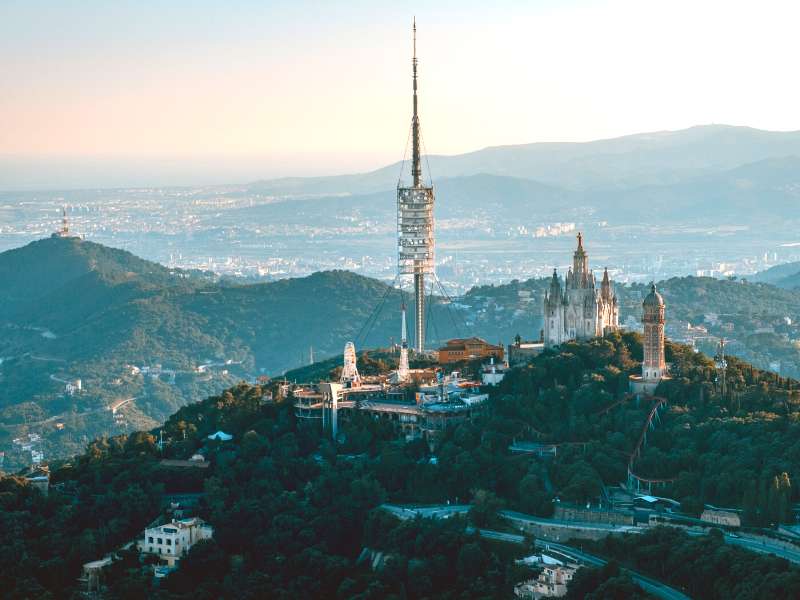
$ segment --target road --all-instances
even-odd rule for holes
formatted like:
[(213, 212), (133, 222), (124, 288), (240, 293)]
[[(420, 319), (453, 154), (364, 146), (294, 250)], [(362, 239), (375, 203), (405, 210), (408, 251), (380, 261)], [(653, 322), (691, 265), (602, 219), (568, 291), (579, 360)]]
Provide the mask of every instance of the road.
[[(800, 550), (784, 547), (766, 540), (756, 539), (726, 533), (723, 538), (726, 543), (755, 552), (774, 555), (800, 565)], [(499, 514), (511, 521), (538, 523), (561, 526), (567, 528), (573, 527), (592, 528), (611, 530), (615, 533), (643, 533), (648, 528), (633, 526), (624, 526), (596, 523), (582, 523), (542, 518), (512, 511), (504, 510)], [(457, 514), (466, 514), (469, 510), (469, 505), (439, 505), (424, 507), (405, 507), (397, 505), (385, 504), (381, 506), (401, 519), (414, 518), (418, 515), (427, 518), (449, 518)], [(634, 580), (650, 593), (669, 600), (684, 599), (689, 598), (677, 590), (634, 572), (630, 572)], [(537, 539), (537, 547), (544, 545), (566, 552), (564, 549), (584, 562), (598, 566), (606, 563), (603, 559), (583, 553), (570, 546)], [(478, 530), (482, 537), (514, 543), (524, 543), (524, 538), (518, 535), (490, 530)], [(687, 530), (688, 535), (703, 536), (707, 533)]]
[[(401, 519), (411, 519), (421, 516), (427, 518), (448, 518), (458, 514), (465, 514), (469, 509), (469, 505), (441, 505), (425, 507), (407, 507), (390, 504), (384, 504), (380, 507)], [(641, 587), (649, 593), (665, 600), (692, 600), (688, 596), (667, 585), (628, 569), (622, 569)], [(606, 564), (606, 560), (579, 550), (571, 546), (536, 539), (536, 547), (542, 549), (552, 548), (573, 557), (577, 562), (594, 566), (600, 567)], [(524, 536), (516, 534), (486, 529), (477, 529), (479, 535), (486, 539), (518, 544), (525, 544), (526, 540)], [(523, 517), (540, 520), (520, 513), (512, 513), (516, 518)], [(474, 532), (475, 528), (469, 526), (466, 531)]]
[(470, 505), (437, 505), (425, 507), (402, 506), (391, 504), (384, 504), (380, 507), (403, 520), (416, 518), (418, 516), (425, 518), (449, 518), (455, 515), (465, 514), (470, 510)]
[(115, 414), (120, 408), (126, 404), (136, 400), (136, 397), (131, 397), (125, 399), (117, 400), (111, 403), (111, 404), (108, 408), (111, 412)]
[(571, 521), (539, 517), (508, 510), (501, 510), (499, 513), (501, 517), (513, 522), (522, 523), (531, 523), (563, 528), (564, 530), (577, 529), (585, 530), (590, 529), (594, 529), (619, 533), (639, 533), (643, 531), (643, 528), (631, 525), (618, 525), (602, 523)]
[[(634, 582), (644, 589), (647, 592), (664, 600), (691, 600), (691, 598), (678, 590), (658, 581), (626, 568), (620, 569), (630, 575)], [(536, 540), (536, 547), (542, 549), (553, 549), (573, 557), (579, 562), (597, 567), (601, 567), (606, 564), (606, 560), (602, 558), (582, 551), (568, 545)]]
[(127, 403), (134, 401), (136, 397), (116, 401), (110, 406), (104, 406), (79, 413), (64, 413), (52, 416), (42, 420), (37, 421), (21, 423), (17, 425), (24, 425), (27, 427), (39, 427), (65, 420), (68, 418), (85, 417), (92, 414), (102, 413), (109, 410), (113, 413), (122, 406)]
[(725, 542), (729, 544), (741, 547), (748, 550), (761, 553), (772, 554), (790, 561), (796, 563), (800, 564), (800, 551), (793, 549), (789, 549), (776, 544), (770, 544), (769, 542), (740, 536), (734, 537), (729, 534), (725, 534)]

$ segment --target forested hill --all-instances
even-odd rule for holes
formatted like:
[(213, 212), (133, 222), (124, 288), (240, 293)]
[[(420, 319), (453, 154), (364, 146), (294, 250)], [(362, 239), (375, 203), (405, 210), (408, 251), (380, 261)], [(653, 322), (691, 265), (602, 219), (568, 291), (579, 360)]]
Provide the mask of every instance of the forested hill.
[[(800, 290), (783, 289), (765, 283), (689, 276), (660, 281), (657, 285), (666, 302), (667, 336), (680, 341), (696, 340), (700, 349), (713, 355), (717, 339), (726, 338), (729, 352), (765, 369), (777, 366), (782, 375), (800, 377), (800, 352), (798, 348), (800, 333)], [(499, 339), (511, 340), (517, 332), (526, 339), (537, 338), (542, 326), (540, 311), (544, 293), (549, 286), (549, 278), (512, 282), (501, 285), (475, 287), (458, 301), (469, 306), (470, 318), (478, 328), (495, 327)], [(647, 292), (647, 284), (614, 285), (620, 304), (620, 322), (624, 323), (630, 317), (634, 319), (634, 326), (641, 318), (641, 303)], [(688, 330), (689, 323), (696, 329)]]
[(793, 262), (775, 266), (760, 272), (749, 279), (770, 284), (787, 289), (796, 289), (800, 288), (800, 262)]
[[(399, 336), (399, 297), (381, 282), (346, 271), (324, 272), (301, 278), (246, 285), (216, 282), (211, 274), (170, 269), (119, 250), (75, 238), (48, 238), (0, 255), (0, 382), (0, 450), (7, 452), (7, 466), (31, 460), (15, 451), (10, 440), (29, 433), (43, 435), (45, 457), (76, 453), (92, 436), (154, 425), (185, 404), (261, 374), (275, 375), (308, 362), (311, 347), (318, 358), (339, 356), (346, 341), (355, 341), (359, 349), (385, 347)], [(792, 373), (800, 361), (793, 340), (800, 336), (792, 323), (800, 322), (800, 293), (766, 285), (698, 278), (678, 278), (659, 284), (668, 304), (668, 324), (702, 322), (707, 313), (719, 313), (719, 321), (707, 324), (710, 333), (731, 339), (731, 351), (763, 367), (780, 360), (782, 372)], [(517, 333), (528, 340), (539, 336), (541, 298), (547, 279), (476, 288), (449, 306), (433, 298), (429, 327), (429, 345), (453, 337), (475, 334), (492, 342), (510, 343)], [(617, 286), (622, 303), (622, 318), (639, 316), (643, 286)], [(65, 395), (65, 383), (81, 378), (84, 390), (72, 396)], [(115, 420), (107, 408), (126, 401)]]
[[(447, 430), (433, 443), (400, 440), (388, 421), (356, 418), (340, 421), (342, 440), (334, 443), (321, 433), (318, 422), (296, 419), (290, 402), (268, 402), (263, 387), (243, 385), (178, 410), (163, 426), (163, 451), (154, 430), (96, 440), (78, 458), (52, 466), (51, 493), (46, 499), (21, 477), (0, 478), (0, 587), (8, 598), (71, 598), (82, 566), (138, 537), (173, 493), (199, 493), (198, 514), (214, 526), (214, 541), (199, 543), (181, 562), (181, 568), (156, 585), (134, 550), (119, 550), (116, 565), (103, 572), (109, 598), (261, 598), (265, 593), (279, 599), (488, 598), (510, 597), (515, 583), (532, 575), (513, 561), (532, 549), (481, 540), (468, 526), (510, 531), (499, 507), (546, 517), (552, 514), (555, 500), (596, 503), (603, 483), (613, 486), (624, 480), (643, 428), (648, 440), (632, 467), (641, 475), (671, 480), (657, 493), (680, 500), (682, 511), (696, 516), (705, 503), (742, 508), (749, 528), (792, 520), (791, 505), (799, 499), (795, 480), (800, 467), (798, 384), (731, 359), (726, 393), (714, 382), (713, 362), (683, 345), (667, 345), (673, 378), (656, 391), (666, 402), (653, 429), (647, 429), (647, 414), (658, 399), (634, 397), (627, 393), (628, 376), (640, 369), (642, 346), (638, 334), (614, 334), (587, 342), (571, 343), (537, 357), (530, 365), (512, 370), (491, 396), (486, 413)], [(680, 532), (659, 528), (629, 540), (613, 538), (601, 550), (697, 599), (795, 598), (800, 585), (800, 568), (784, 560), (727, 545), (720, 534), (689, 538)], [(454, 500), (472, 505), (467, 518), (400, 521), (378, 508), (382, 502), (439, 504)], [(594, 598), (635, 598), (631, 581), (612, 572), (581, 574), (578, 598), (602, 588)], [(555, 458), (543, 461), (509, 451), (511, 443), (522, 440), (562, 443)], [(160, 465), (160, 458), (185, 459), (198, 452), (205, 455), (209, 468), (174, 470)], [(208, 441), (207, 435), (221, 429), (234, 436), (229, 442)], [(365, 548), (385, 556), (377, 562), (358, 560)], [(671, 559), (669, 570), (653, 558), (652, 547)], [(718, 570), (687, 568), (692, 564), (717, 565)]]
[(99, 280), (109, 287), (126, 283), (141, 289), (170, 287), (180, 285), (188, 287), (202, 283), (198, 273), (169, 269), (161, 265), (137, 257), (126, 251), (105, 246), (73, 237), (66, 238), (52, 237), (36, 241), (22, 247), (0, 253), (0, 280), (4, 283), (0, 289), (0, 318), (21, 317), (31, 310), (45, 306), (58, 310), (58, 300), (67, 301), (78, 292), (80, 287)]
[[(16, 456), (10, 440), (29, 433), (43, 435), (45, 457), (77, 452), (92, 436), (156, 424), (183, 405), (260, 374), (279, 375), (283, 370), (307, 363), (311, 347), (317, 357), (340, 355), (346, 341), (356, 341), (360, 347), (386, 346), (400, 335), (399, 297), (379, 281), (344, 271), (319, 272), (308, 277), (245, 285), (216, 282), (210, 274), (169, 269), (123, 251), (75, 238), (49, 238), (0, 254), (0, 420), (0, 451), (7, 451), (6, 466), (29, 461), (31, 456)], [(462, 333), (453, 326), (453, 318), (434, 298), (431, 317), (441, 338)], [(82, 379), (82, 393), (65, 396), (66, 382)], [(107, 407), (128, 399), (115, 422)], [(383, 301), (383, 310), (371, 317)]]

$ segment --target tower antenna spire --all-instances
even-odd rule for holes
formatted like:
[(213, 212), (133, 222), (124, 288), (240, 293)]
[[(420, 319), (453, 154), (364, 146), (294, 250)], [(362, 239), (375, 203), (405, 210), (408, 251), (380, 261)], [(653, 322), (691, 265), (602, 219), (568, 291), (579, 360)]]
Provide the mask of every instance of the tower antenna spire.
[(413, 82), (413, 106), (412, 129), (412, 169), (413, 187), (420, 187), (422, 178), (420, 150), (420, 130), (418, 112), (418, 96), (417, 92), (418, 86), (416, 44), (416, 23), (414, 16), (413, 23), (413, 56), (412, 60)]
[(414, 348), (417, 353), (424, 353), (425, 335), (425, 275), (434, 275), (434, 219), (433, 215), (434, 197), (433, 187), (426, 187), (422, 182), (422, 174), (420, 150), (421, 142), (418, 103), (418, 64), (416, 52), (416, 22), (414, 18), (412, 26), (413, 42), (412, 66), (413, 102), (412, 131), (412, 184), (409, 188), (398, 185), (398, 276), (413, 275), (414, 287), (414, 321), (415, 341)]

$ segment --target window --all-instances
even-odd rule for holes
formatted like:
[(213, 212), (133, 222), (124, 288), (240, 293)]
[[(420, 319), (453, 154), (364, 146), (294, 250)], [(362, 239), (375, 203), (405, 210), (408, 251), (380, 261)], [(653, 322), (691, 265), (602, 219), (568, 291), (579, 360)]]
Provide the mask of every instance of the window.
[(163, 539), (161, 538), (157, 538), (157, 542), (159, 545), (163, 544)]
[(168, 538), (167, 540), (166, 538), (166, 544), (171, 546), (172, 544), (172, 540)]
[(152, 544), (153, 542), (153, 537), (151, 536), (152, 537), (148, 537), (148, 543)]

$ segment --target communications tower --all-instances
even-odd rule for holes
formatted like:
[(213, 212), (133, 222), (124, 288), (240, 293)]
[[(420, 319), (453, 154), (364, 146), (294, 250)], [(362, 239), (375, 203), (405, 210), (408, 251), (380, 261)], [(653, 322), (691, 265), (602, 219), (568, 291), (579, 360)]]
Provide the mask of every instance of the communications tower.
[(52, 237), (67, 238), (71, 236), (69, 229), (68, 219), (66, 212), (66, 205), (62, 206), (62, 211), (61, 228), (52, 234)]
[(415, 330), (414, 347), (417, 352), (423, 352), (425, 341), (425, 283), (426, 275), (434, 275), (434, 187), (426, 187), (422, 180), (421, 157), (421, 138), (418, 112), (416, 38), (416, 28), (414, 20), (413, 29), (413, 51), (412, 66), (413, 112), (411, 128), (412, 146), (412, 187), (403, 187), (398, 181), (397, 200), (398, 255), (398, 276), (412, 275), (414, 284), (414, 324)]

